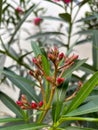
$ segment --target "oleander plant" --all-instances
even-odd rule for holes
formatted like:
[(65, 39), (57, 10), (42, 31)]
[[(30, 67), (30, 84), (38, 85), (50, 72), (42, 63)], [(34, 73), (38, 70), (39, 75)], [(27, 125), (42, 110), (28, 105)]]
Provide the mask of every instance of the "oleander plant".
[[(8, 109), (12, 111), (15, 115), (14, 117), (9, 114), (8, 111), (2, 113), (7, 116), (0, 118), (0, 130), (66, 130), (97, 130), (98, 128), (98, 73), (98, 62), (97, 53), (98, 55), (97, 38), (97, 27), (95, 29), (94, 22), (95, 18), (97, 26), (98, 13), (93, 7), (94, 3), (96, 8), (98, 1), (86, 0), (43, 0), (37, 3), (32, 0), (17, 0), (19, 1), (14, 0), (10, 1), (4, 0), (0, 0), (0, 65), (0, 86), (5, 85), (13, 89), (17, 88), (19, 91), (18, 98), (16, 99), (11, 98), (8, 94), (0, 89), (0, 100)], [(88, 39), (92, 42), (93, 48), (93, 56), (92, 58), (93, 64), (91, 65), (87, 63), (88, 58), (80, 59), (79, 54), (73, 52), (73, 48), (76, 46), (86, 42)], [(47, 15), (47, 7), (41, 6), (42, 2), (45, 2), (54, 6), (61, 8), (62, 12), (58, 12), (58, 16)], [(78, 19), (78, 15), (80, 10), (86, 4), (91, 7), (92, 11), (91, 15)], [(58, 26), (55, 30), (52, 26), (52, 21), (58, 22)], [(85, 33), (87, 39), (84, 40), (80, 38)], [(73, 36), (78, 36), (78, 37), (73, 43)], [(24, 49), (24, 42), (28, 45)], [(83, 24), (78, 26), (79, 22), (83, 22)], [(77, 25), (80, 30), (76, 32)], [(8, 59), (11, 60), (8, 66)], [(93, 20), (93, 27), (90, 26), (92, 23)], [(12, 96), (14, 97), (14, 92)], [(1, 114), (1, 108), (0, 111)]]

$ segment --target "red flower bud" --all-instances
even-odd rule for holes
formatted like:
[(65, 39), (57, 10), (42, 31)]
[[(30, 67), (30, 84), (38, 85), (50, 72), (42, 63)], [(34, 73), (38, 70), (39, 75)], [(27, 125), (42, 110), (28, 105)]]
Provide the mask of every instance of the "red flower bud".
[(34, 24), (37, 25), (39, 25), (41, 23), (42, 19), (38, 17), (37, 16), (34, 20)]
[(33, 73), (31, 69), (29, 72), (29, 73), (32, 77), (33, 75)]
[(59, 60), (62, 60), (63, 56), (64, 58), (64, 53), (60, 53), (59, 56)]
[(18, 100), (17, 102), (16, 100), (16, 104), (19, 106), (22, 106), (24, 104), (22, 102)]
[(23, 9), (22, 11), (21, 7), (17, 7), (16, 10), (18, 13), (22, 14), (23, 13)]
[(42, 107), (43, 105), (43, 101), (40, 101), (39, 103), (39, 107)]
[(37, 103), (33, 102), (32, 101), (31, 106), (34, 110), (35, 109), (37, 108)]
[(58, 77), (57, 80), (57, 84), (59, 85), (64, 82), (64, 78), (62, 78)]
[(36, 64), (38, 63), (36, 58), (33, 58), (32, 61), (35, 65)]
[(64, 0), (64, 3), (69, 4), (71, 1), (72, 0)]

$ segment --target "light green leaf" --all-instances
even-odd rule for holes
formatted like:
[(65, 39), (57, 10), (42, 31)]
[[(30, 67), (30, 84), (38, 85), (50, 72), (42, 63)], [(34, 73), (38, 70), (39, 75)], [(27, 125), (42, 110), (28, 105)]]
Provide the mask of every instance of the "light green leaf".
[(40, 55), (42, 56), (42, 65), (47, 76), (48, 75), (49, 77), (50, 69), (50, 65), (47, 59), (44, 55)]
[(36, 58), (37, 56), (42, 54), (40, 49), (38, 45), (37, 44), (39, 43), (32, 41), (31, 44), (33, 51), (35, 55)]
[(73, 116), (86, 114), (96, 112), (98, 112), (98, 99), (94, 99), (96, 100), (93, 100), (84, 105), (80, 106), (79, 108), (74, 110), (75, 111), (72, 111), (64, 116)]
[(93, 89), (98, 83), (98, 72), (97, 72), (85, 83), (84, 84), (78, 93), (69, 106), (68, 109), (67, 113), (68, 113), (75, 109), (83, 102)]
[(11, 127), (0, 128), (0, 130), (39, 130), (39, 129), (47, 127), (47, 125), (41, 124), (21, 124), (23, 125), (10, 126)]

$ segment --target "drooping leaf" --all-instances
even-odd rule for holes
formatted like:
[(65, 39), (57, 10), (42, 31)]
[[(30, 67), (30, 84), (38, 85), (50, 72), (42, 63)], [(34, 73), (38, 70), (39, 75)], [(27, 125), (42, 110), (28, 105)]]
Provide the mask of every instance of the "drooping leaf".
[(98, 72), (97, 72), (85, 83), (84, 84), (78, 93), (69, 106), (68, 109), (67, 113), (68, 113), (75, 109), (83, 102), (93, 89), (98, 83)]

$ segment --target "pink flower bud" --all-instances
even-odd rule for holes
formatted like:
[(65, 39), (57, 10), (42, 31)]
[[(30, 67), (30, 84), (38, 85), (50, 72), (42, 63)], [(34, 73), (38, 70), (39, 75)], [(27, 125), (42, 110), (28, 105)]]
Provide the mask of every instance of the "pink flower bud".
[(42, 19), (38, 17), (37, 16), (34, 20), (34, 24), (37, 25), (39, 25), (41, 23)]
[(40, 101), (39, 103), (39, 107), (42, 107), (43, 105), (43, 101)]
[(60, 53), (59, 56), (59, 60), (62, 60), (64, 56), (64, 53)]
[(17, 102), (16, 100), (16, 104), (19, 106), (22, 106), (24, 104), (22, 102), (18, 100)]
[(34, 64), (37, 64), (37, 59), (35, 58), (33, 58), (32, 61)]
[(21, 7), (17, 7), (16, 10), (18, 13), (22, 14), (23, 13), (23, 9), (22, 11)]
[(64, 3), (69, 4), (71, 1), (72, 0), (64, 0)]
[(62, 78), (58, 77), (57, 80), (57, 84), (59, 85), (64, 82), (64, 78)]
[(33, 102), (32, 101), (31, 106), (34, 110), (35, 109), (37, 108), (37, 103)]

